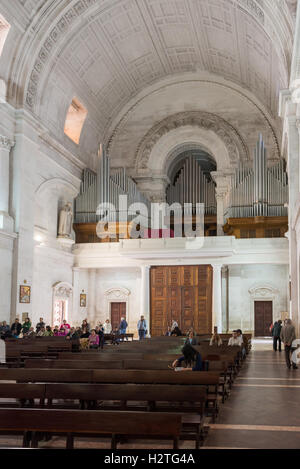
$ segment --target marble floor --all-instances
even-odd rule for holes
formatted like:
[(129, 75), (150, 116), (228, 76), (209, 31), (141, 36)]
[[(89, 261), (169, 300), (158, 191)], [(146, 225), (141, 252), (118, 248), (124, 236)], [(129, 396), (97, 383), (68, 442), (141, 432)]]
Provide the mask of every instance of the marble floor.
[(203, 449), (219, 448), (258, 449), (300, 449), (300, 375), (299, 370), (287, 369), (284, 358), (284, 351), (275, 353), (272, 349), (272, 341), (267, 339), (253, 341), (253, 349), (236, 381), (232, 390), (230, 398), (221, 408), (219, 419), (211, 428)]
[[(229, 399), (224, 404), (220, 404), (220, 415), (215, 424), (210, 424), (210, 430), (204, 446), (200, 450), (213, 449), (300, 449), (300, 370), (287, 370), (284, 359), (284, 352), (273, 352), (271, 339), (253, 340), (253, 348), (234, 385)], [(172, 444), (166, 441), (150, 442), (145, 441), (133, 442), (129, 441), (124, 444), (120, 445), (120, 449), (172, 449)], [(75, 448), (109, 448), (109, 440), (96, 438), (90, 439), (75, 438)], [(0, 436), (0, 447), (22, 447), (22, 437), (6, 437)], [(54, 437), (50, 442), (40, 442), (40, 447), (49, 448), (63, 448), (65, 444), (65, 438)], [(180, 449), (194, 449), (195, 442), (190, 441), (180, 441)]]

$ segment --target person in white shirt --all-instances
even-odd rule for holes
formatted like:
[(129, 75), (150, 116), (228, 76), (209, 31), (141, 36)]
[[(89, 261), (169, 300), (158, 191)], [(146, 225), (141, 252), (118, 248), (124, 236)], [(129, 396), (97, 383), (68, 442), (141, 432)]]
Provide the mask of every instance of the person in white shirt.
[(104, 332), (104, 334), (110, 334), (112, 330), (112, 326), (109, 319), (107, 319), (104, 324), (103, 326)]
[(241, 334), (239, 337), (237, 331), (233, 331), (233, 335), (232, 336), (229, 340), (228, 342), (228, 346), (242, 346), (243, 344), (243, 340)]
[(171, 333), (176, 327), (180, 327), (178, 325), (178, 322), (175, 320), (173, 320), (172, 322), (171, 329)]

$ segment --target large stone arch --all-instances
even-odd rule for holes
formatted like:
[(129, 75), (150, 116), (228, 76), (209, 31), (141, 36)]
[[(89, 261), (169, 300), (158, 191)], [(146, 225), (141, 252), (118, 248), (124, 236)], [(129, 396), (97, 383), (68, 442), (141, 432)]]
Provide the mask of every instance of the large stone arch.
[(233, 126), (220, 117), (210, 113), (197, 111), (178, 113), (166, 118), (153, 127), (145, 136), (141, 142), (136, 152), (135, 159), (135, 170), (137, 175), (148, 170), (152, 171), (156, 174), (164, 174), (170, 161), (171, 154), (178, 145), (193, 143), (197, 144), (210, 153), (215, 159), (219, 170), (231, 166), (235, 166), (240, 161), (245, 161), (249, 160), (249, 154), (247, 146), (238, 132)]

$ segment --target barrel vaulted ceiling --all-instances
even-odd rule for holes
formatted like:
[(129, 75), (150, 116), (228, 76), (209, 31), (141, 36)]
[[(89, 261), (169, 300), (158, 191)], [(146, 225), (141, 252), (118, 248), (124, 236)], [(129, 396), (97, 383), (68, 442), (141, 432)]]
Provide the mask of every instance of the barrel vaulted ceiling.
[[(125, 110), (135, 106), (142, 96), (163, 84), (168, 85), (168, 80), (178, 83), (209, 76), (227, 82), (251, 95), (275, 133), (280, 137), (280, 126), (277, 116), (279, 90), (288, 87), (293, 35), (295, 0), (75, 0), (15, 0), (11, 2), (0, 0), (0, 12), (12, 26), (0, 62), (0, 78), (4, 78), (8, 85), (8, 98), (12, 104), (26, 107), (43, 121), (44, 125), (62, 139), (66, 138), (63, 134), (64, 120), (72, 98), (76, 96), (88, 110), (88, 117), (85, 123), (79, 148), (84, 154), (95, 150), (100, 141), (110, 141), (123, 116)], [(149, 126), (153, 124), (153, 111), (161, 119), (167, 117), (167, 110), (149, 109)], [(183, 106), (175, 111), (187, 111)]]

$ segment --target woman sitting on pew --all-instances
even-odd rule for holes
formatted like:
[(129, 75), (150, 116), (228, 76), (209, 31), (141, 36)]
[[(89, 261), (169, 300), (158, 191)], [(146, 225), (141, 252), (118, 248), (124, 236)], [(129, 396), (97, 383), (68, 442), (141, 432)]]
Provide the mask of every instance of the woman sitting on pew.
[(93, 329), (88, 339), (89, 341), (89, 348), (92, 349), (98, 349), (99, 347), (99, 335), (97, 334), (96, 333), (95, 329)]
[(209, 346), (221, 346), (223, 342), (216, 329), (216, 327), (214, 331), (214, 332), (211, 338)]
[(196, 345), (198, 345), (198, 342), (194, 332), (193, 329), (191, 329), (188, 334), (188, 336), (185, 342), (185, 344)]
[[(175, 371), (205, 371), (205, 364), (203, 363), (201, 354), (196, 350), (194, 348), (191, 344), (187, 343), (182, 349), (183, 356), (173, 362), (172, 367)], [(186, 362), (186, 367), (182, 367), (183, 362)]]
[(24, 337), (29, 331), (31, 327), (31, 322), (29, 318), (25, 318), (25, 320), (22, 326), (22, 331)]

